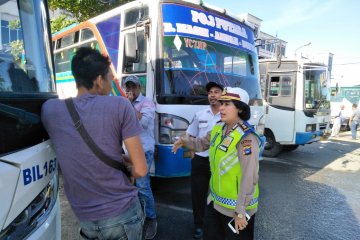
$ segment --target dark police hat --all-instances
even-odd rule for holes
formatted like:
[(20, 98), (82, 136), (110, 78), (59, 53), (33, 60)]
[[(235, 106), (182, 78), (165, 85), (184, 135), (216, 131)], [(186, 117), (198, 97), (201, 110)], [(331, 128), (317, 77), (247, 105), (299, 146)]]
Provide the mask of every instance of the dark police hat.
[(206, 89), (208, 93), (212, 87), (216, 87), (222, 90), (220, 91), (223, 91), (224, 87), (221, 85), (215, 82), (208, 82), (206, 85)]

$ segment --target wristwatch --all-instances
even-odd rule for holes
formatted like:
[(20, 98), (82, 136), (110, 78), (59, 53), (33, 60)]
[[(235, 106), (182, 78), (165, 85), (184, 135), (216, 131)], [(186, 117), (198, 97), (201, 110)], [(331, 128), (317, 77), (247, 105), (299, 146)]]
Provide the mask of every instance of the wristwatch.
[(245, 215), (244, 214), (235, 212), (235, 216), (241, 219), (244, 218)]

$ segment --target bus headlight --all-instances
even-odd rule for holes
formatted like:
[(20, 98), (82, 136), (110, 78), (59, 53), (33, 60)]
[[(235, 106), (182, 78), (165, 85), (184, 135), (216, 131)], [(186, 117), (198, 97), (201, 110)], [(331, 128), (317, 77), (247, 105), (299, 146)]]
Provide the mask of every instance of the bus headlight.
[(308, 132), (312, 132), (316, 131), (316, 124), (306, 124), (306, 128), (305, 131)]
[(159, 114), (159, 125), (160, 123), (159, 130), (159, 143), (162, 144), (171, 144), (175, 142), (177, 138), (178, 137), (182, 136), (185, 134), (189, 124), (187, 120), (173, 115), (167, 114)]
[(24, 239), (32, 232), (42, 225), (47, 218), (53, 208), (57, 198), (58, 194), (58, 185), (59, 181), (57, 172), (49, 183), (36, 197), (4, 230), (0, 234), (0, 239)]

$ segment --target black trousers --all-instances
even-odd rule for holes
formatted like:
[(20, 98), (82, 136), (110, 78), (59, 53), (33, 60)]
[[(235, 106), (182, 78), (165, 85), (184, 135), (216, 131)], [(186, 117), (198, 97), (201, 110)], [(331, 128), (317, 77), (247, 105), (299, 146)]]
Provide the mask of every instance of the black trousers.
[(194, 158), (192, 159), (191, 166), (192, 166), (191, 171), (191, 187), (192, 205), (194, 222), (195, 228), (203, 228), (204, 218), (207, 198), (211, 173), (210, 170), (209, 157), (202, 157), (195, 154)]
[(207, 205), (205, 215), (204, 231), (204, 235), (203, 239), (206, 240), (254, 240), (254, 227), (255, 215), (251, 216), (247, 226), (245, 229), (239, 231), (239, 234), (233, 233), (231, 229), (228, 226), (229, 221), (233, 219), (233, 218), (224, 215), (215, 210), (212, 203)]

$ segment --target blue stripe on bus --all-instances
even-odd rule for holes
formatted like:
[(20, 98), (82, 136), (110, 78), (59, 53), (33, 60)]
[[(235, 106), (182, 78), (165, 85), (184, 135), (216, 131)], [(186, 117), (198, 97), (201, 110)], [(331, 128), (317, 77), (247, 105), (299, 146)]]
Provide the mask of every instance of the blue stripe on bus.
[(64, 72), (56, 73), (56, 83), (60, 83), (71, 82), (75, 81), (73, 76), (71, 72), (72, 71), (68, 71)]
[(156, 145), (157, 155), (158, 156), (155, 160), (155, 176), (160, 177), (175, 177), (190, 176), (191, 166), (191, 158), (184, 157), (184, 149), (182, 148), (178, 149), (175, 155), (172, 151), (171, 153), (172, 145)]
[(317, 141), (319, 141), (321, 136), (323, 135), (323, 132), (319, 131), (315, 131), (317, 132), (298, 132), (296, 133), (296, 137), (295, 144), (296, 144), (300, 145), (309, 143)]

